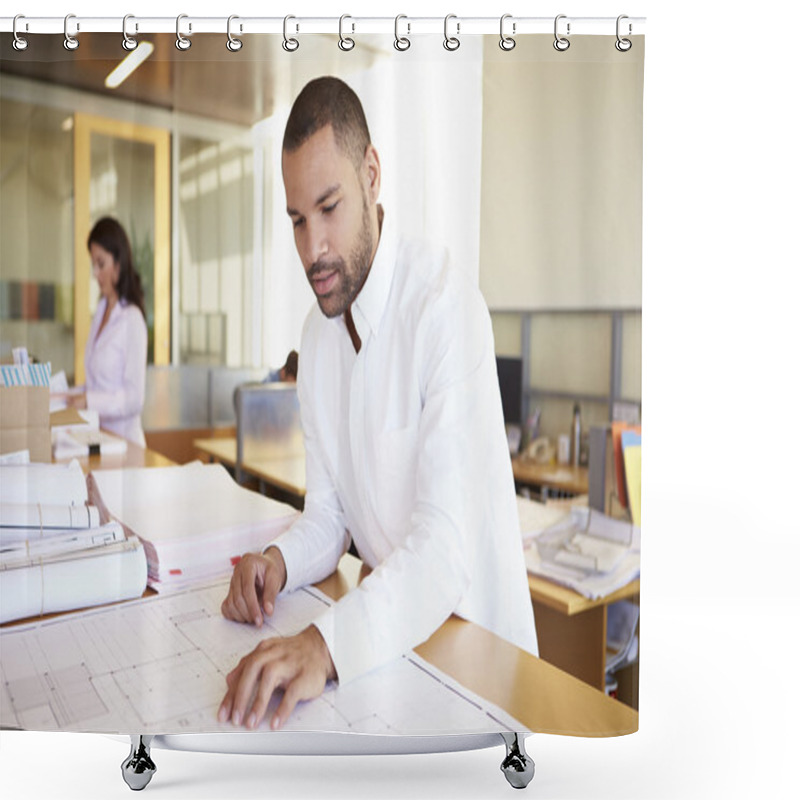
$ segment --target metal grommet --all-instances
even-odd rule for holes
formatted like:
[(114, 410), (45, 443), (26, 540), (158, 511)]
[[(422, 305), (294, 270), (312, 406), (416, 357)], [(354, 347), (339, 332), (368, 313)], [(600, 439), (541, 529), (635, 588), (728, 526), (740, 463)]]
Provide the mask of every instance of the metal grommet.
[(287, 36), (288, 21), (296, 19), (293, 15), (288, 15), (284, 18), (283, 31), (283, 39), (282, 46), (285, 51), (289, 52), (293, 52), (299, 48), (299, 41), (295, 38), (291, 38)]
[[(554, 48), (560, 52), (566, 51), (570, 46), (570, 41), (566, 38), (559, 35), (558, 28), (559, 19), (567, 19), (566, 15), (560, 14), (556, 16), (554, 24), (554, 33), (555, 39), (553, 44)], [(570, 24), (568, 21), (567, 26), (567, 37), (570, 32)]]
[[(135, 50), (138, 44), (135, 38), (128, 36), (127, 31), (127, 21), (130, 19), (134, 19), (134, 15), (128, 14), (123, 17), (122, 32), (123, 37), (122, 42), (122, 48), (128, 52)], [(138, 25), (136, 27), (138, 31)]]
[[(402, 19), (407, 19), (406, 15), (402, 14), (395, 17), (395, 36), (394, 45), (395, 49), (402, 52), (408, 50), (411, 45), (410, 39), (406, 37), (399, 37), (399, 21)], [(407, 23), (407, 33), (410, 34), (410, 23)]]
[[(617, 18), (616, 25), (616, 39), (615, 46), (618, 51), (623, 52), (629, 51), (632, 47), (632, 43), (630, 39), (620, 37), (620, 24), (623, 19), (628, 19), (628, 15), (621, 15)], [(633, 28), (629, 23), (629, 36)]]
[[(510, 14), (504, 14), (500, 20), (500, 35), (499, 48), (507, 52), (514, 49), (516, 43), (515, 39), (510, 36), (505, 35), (504, 28), (505, 19), (509, 19), (513, 16)], [(515, 23), (512, 23), (512, 33), (516, 33), (516, 27)]]
[[(187, 14), (179, 14), (176, 20), (176, 48), (182, 51), (188, 50), (191, 45), (191, 40), (182, 34), (180, 28), (181, 19), (189, 18)], [(191, 34), (191, 22), (189, 25), (189, 31)]]
[[(238, 52), (243, 47), (243, 41), (233, 36), (231, 32), (231, 25), (232, 21), (240, 18), (234, 14), (228, 17), (227, 30), (227, 35), (228, 39), (226, 45), (227, 49), (231, 52)], [(240, 25), (240, 33), (242, 29)]]
[[(13, 19), (13, 40), (12, 44), (15, 50), (20, 51), (27, 49), (29, 42), (18, 34), (17, 29), (18, 20), (25, 19), (24, 15), (18, 14)], [(26, 24), (26, 31), (27, 29), (27, 22)]]
[[(448, 28), (449, 20), (456, 19), (456, 14), (449, 14), (445, 17), (444, 24), (444, 40), (443, 45), (445, 49), (451, 52), (457, 50), (460, 46), (460, 40), (456, 37), (452, 37), (448, 35)], [(460, 33), (460, 23), (456, 22), (456, 33)]]
[[(345, 14), (339, 18), (339, 39), (338, 46), (343, 51), (349, 51), (353, 49), (356, 44), (352, 38), (343, 36), (343, 24), (345, 19), (352, 19), (351, 15)], [(353, 22), (351, 32), (355, 33), (355, 25)]]
[[(78, 39), (69, 34), (68, 27), (69, 20), (76, 18), (76, 14), (68, 14), (65, 16), (64, 27), (64, 40), (63, 44), (64, 48), (70, 51), (73, 51), (77, 49), (79, 45)], [(79, 24), (76, 24), (76, 31), (79, 31)]]

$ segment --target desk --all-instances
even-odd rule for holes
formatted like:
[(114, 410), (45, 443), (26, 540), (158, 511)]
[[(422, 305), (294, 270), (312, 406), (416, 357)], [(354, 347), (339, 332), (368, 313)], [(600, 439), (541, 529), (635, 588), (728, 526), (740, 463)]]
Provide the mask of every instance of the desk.
[[(553, 734), (596, 737), (621, 735), (638, 731), (638, 713), (624, 704), (613, 701), (587, 683), (572, 676), (542, 659), (532, 656), (473, 623), (451, 616), (427, 641), (415, 649), (418, 654), (468, 688), (512, 714), (532, 731)], [(336, 572), (317, 585), (333, 599), (338, 599), (357, 584), (364, 573), (364, 566), (350, 555), (344, 555)], [(137, 448), (130, 450), (129, 457), (144, 464), (165, 465), (170, 461)], [(100, 456), (87, 459), (87, 466), (92, 469), (116, 467), (119, 456), (112, 459)], [(571, 600), (556, 599), (548, 602), (570, 604)], [(597, 606), (586, 600), (587, 606)]]
[[(634, 581), (622, 589), (600, 600), (591, 601), (574, 591), (537, 576), (529, 575), (528, 580), (535, 615), (540, 654), (542, 658), (600, 690), (605, 691), (607, 606), (617, 600), (639, 597), (639, 580)], [(301, 498), (305, 496), (305, 459), (301, 456), (289, 457), (242, 464), (243, 469), (271, 486)], [(515, 480), (518, 472), (528, 481), (544, 487), (556, 488), (573, 493), (585, 493), (588, 489), (588, 471), (584, 468), (544, 465), (513, 459)], [(236, 439), (195, 439), (195, 448), (230, 467), (236, 467)], [(635, 704), (635, 691), (630, 699)]]
[[(151, 450), (143, 448), (131, 442), (127, 442), (126, 453), (105, 455), (80, 456), (76, 459), (82, 468), (84, 473), (99, 469), (109, 469), (170, 466), (174, 465), (173, 461), (166, 457)], [(73, 459), (69, 458), (56, 461), (55, 463), (67, 463)]]
[[(286, 456), (248, 461), (244, 461), (241, 465), (242, 470), (269, 487), (289, 495), (290, 499), (301, 504), (305, 496), (305, 455), (288, 455)], [(207, 455), (213, 460), (235, 469), (237, 465), (236, 438), (223, 437), (221, 438), (199, 439), (194, 440), (194, 445), (197, 450)]]
[[(608, 698), (605, 694), (543, 660), (530, 655), (473, 623), (451, 616), (425, 643), (415, 648), (415, 652), (471, 690), (512, 714), (533, 732), (596, 737), (620, 735), (638, 730), (638, 713), (626, 705)], [(364, 572), (357, 560), (347, 554), (341, 559), (338, 571), (317, 586), (331, 597), (337, 600), (358, 583)]]
[[(608, 606), (615, 601), (626, 599), (639, 600), (640, 582), (638, 578), (610, 595), (596, 600), (591, 600), (570, 589), (551, 582), (546, 579), (528, 574), (528, 581), (534, 609), (540, 656), (546, 660), (600, 690), (605, 688), (606, 639), (607, 629)], [(630, 697), (620, 696), (624, 701), (637, 705), (638, 690), (634, 685)]]
[(534, 487), (539, 491), (543, 501), (549, 496), (556, 496), (565, 494), (569, 496), (588, 494), (588, 469), (584, 467), (575, 467), (567, 465), (560, 465), (540, 464), (516, 457), (511, 460), (515, 483), (520, 485)]

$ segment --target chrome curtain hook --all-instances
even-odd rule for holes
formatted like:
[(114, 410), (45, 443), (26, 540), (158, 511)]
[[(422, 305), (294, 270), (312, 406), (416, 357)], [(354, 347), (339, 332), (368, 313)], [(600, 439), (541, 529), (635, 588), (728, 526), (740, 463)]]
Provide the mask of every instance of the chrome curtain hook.
[[(65, 16), (64, 27), (64, 40), (63, 44), (64, 48), (70, 51), (73, 51), (77, 49), (79, 45), (78, 39), (69, 34), (68, 28), (69, 20), (77, 18), (75, 14), (68, 14)], [(79, 31), (79, 24), (76, 22), (76, 32)]]
[[(15, 50), (20, 51), (27, 49), (29, 42), (24, 38), (20, 36), (17, 30), (18, 20), (25, 19), (24, 15), (18, 14), (13, 18), (13, 41), (12, 43)], [(26, 24), (26, 31), (27, 29), (27, 22)]]
[[(621, 38), (620, 32), (621, 24), (620, 24), (623, 19), (629, 19), (628, 15), (621, 15), (617, 18), (616, 25), (616, 39), (615, 46), (618, 51), (622, 52), (626, 52), (630, 50), (632, 46), (631, 40), (626, 38)], [(628, 29), (629, 36), (632, 31), (632, 27), (629, 22)]]
[[(227, 30), (227, 34), (228, 40), (226, 44), (227, 49), (231, 52), (237, 52), (243, 47), (243, 41), (237, 38), (232, 35), (231, 28), (232, 21), (240, 18), (234, 14), (228, 17)], [(240, 33), (242, 29), (240, 24)]]
[[(409, 49), (411, 45), (410, 39), (406, 37), (400, 37), (399, 32), (399, 22), (402, 18), (408, 20), (406, 15), (402, 14), (395, 17), (395, 27), (394, 25), (395, 37), (394, 46), (397, 51), (405, 51)], [(410, 23), (407, 22), (407, 34), (410, 34)]]
[(283, 39), (282, 46), (285, 51), (289, 52), (293, 52), (299, 48), (299, 41), (295, 38), (288, 37), (287, 32), (289, 20), (297, 19), (292, 15), (288, 15), (284, 18), (283, 29)]
[[(136, 39), (127, 35), (127, 20), (136, 18), (132, 14), (128, 14), (123, 17), (122, 30), (123, 39), (122, 40), (122, 48), (127, 51), (132, 51), (137, 48), (138, 43)], [(138, 25), (136, 27), (138, 30)]]
[[(553, 44), (554, 48), (560, 52), (566, 51), (570, 46), (570, 42), (567, 38), (560, 36), (558, 30), (559, 20), (568, 18), (564, 14), (560, 14), (555, 17), (554, 28), (554, 34), (555, 38)], [(567, 37), (570, 33), (570, 24), (568, 21), (566, 31)]]
[[(456, 14), (449, 14), (445, 17), (444, 24), (444, 40), (443, 44), (444, 48), (451, 52), (457, 50), (460, 46), (460, 40), (455, 36), (452, 37), (448, 35), (448, 31), (449, 21), (452, 19), (457, 19)], [(456, 33), (460, 33), (460, 23), (456, 22)]]
[[(512, 18), (512, 14), (504, 14), (500, 20), (500, 37), (499, 46), (502, 50), (507, 51), (513, 50), (516, 44), (516, 42), (514, 38), (505, 34), (504, 29), (505, 20)], [(516, 25), (512, 21), (512, 33), (516, 33)]]
[[(352, 38), (343, 36), (343, 24), (345, 19), (352, 19), (351, 15), (345, 14), (339, 18), (339, 39), (338, 46), (343, 51), (349, 51), (353, 49), (356, 44)], [(351, 34), (355, 32), (355, 23), (351, 23), (352, 28)]]
[[(188, 18), (188, 14), (179, 14), (176, 20), (176, 48), (182, 51), (188, 50), (191, 45), (191, 40), (183, 35), (180, 30), (181, 20)], [(191, 32), (191, 22), (189, 25), (189, 32)]]

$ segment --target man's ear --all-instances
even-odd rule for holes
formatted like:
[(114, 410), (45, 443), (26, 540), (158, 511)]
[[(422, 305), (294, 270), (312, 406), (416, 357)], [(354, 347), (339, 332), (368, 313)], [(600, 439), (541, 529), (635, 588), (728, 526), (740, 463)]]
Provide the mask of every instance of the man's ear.
[(377, 151), (373, 145), (369, 144), (365, 153), (363, 168), (367, 191), (371, 203), (377, 203), (380, 191), (381, 175), (381, 170), (379, 157)]

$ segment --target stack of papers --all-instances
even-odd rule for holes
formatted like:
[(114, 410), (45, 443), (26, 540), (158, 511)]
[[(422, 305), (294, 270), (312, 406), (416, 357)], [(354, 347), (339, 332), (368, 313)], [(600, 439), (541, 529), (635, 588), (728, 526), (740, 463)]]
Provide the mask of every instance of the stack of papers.
[(639, 576), (641, 532), (639, 528), (628, 522), (616, 520), (589, 508), (574, 507), (568, 511), (517, 497), (526, 563), (529, 572), (567, 586), (593, 600), (610, 594)]
[(67, 429), (54, 428), (52, 432), (53, 458), (59, 460), (94, 455), (124, 454), (127, 450), (127, 443), (125, 439), (85, 426), (71, 426)]
[(292, 524), (299, 515), (294, 508), (239, 486), (222, 465), (194, 463), (182, 466), (94, 471), (88, 478), (91, 501), (101, 509), (101, 519), (115, 519), (143, 541), (147, 558), (149, 585), (160, 592), (176, 590), (228, 574), (244, 552), (259, 552)]
[(68, 465), (46, 464), (0, 465), (0, 623), (40, 614), (71, 610), (141, 596), (146, 584), (146, 561), (141, 543), (134, 538), (128, 539), (119, 523), (101, 524), (99, 510), (87, 504), (88, 492), (83, 472), (76, 461)]

